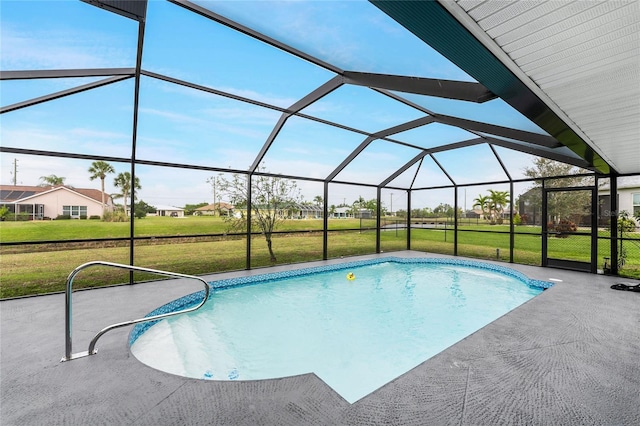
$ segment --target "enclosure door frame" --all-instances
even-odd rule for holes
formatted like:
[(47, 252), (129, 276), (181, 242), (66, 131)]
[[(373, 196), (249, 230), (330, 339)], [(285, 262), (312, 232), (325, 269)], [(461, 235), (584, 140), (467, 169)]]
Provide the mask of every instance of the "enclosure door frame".
[[(542, 188), (542, 266), (590, 272), (591, 273), (597, 273), (598, 236), (597, 229), (597, 191), (595, 186), (586, 186), (582, 187)], [(590, 251), (590, 263), (566, 259), (550, 258), (548, 251), (548, 239), (550, 235), (548, 228), (548, 202), (549, 194), (564, 192), (573, 192), (576, 191), (589, 191), (591, 196), (590, 205)], [(586, 238), (587, 234), (579, 233)]]

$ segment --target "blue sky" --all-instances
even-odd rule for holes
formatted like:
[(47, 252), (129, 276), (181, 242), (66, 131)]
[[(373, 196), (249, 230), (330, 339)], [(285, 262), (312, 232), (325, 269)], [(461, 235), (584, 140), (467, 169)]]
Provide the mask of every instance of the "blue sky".
[[(470, 77), (366, 1), (198, 1), (199, 4), (345, 70), (471, 81)], [(163, 1), (149, 1), (142, 68), (280, 107), (287, 107), (335, 76), (331, 72)], [(137, 159), (245, 170), (250, 166), (280, 116), (280, 112), (145, 77), (141, 79)], [(137, 22), (78, 1), (26, 1), (0, 0), (1, 70), (135, 67)], [(0, 138), (2, 146), (120, 157), (130, 157), (133, 108), (133, 79), (1, 115)], [(324, 179), (367, 136), (296, 116), (288, 120), (263, 162), (269, 172)], [(425, 115), (365, 87), (345, 85), (301, 111), (305, 114), (367, 132), (376, 132)], [(176, 205), (214, 200), (207, 178), (216, 173), (141, 165), (136, 172), (143, 185), (138, 197), (152, 205)], [(99, 181), (89, 181), (87, 170), (92, 161), (19, 155), (1, 154), (1, 184), (12, 184), (13, 161), (17, 159), (19, 184), (38, 185), (40, 176), (56, 174), (75, 187), (99, 187)], [(379, 183), (420, 152), (415, 149), (376, 140), (337, 176), (341, 181)], [(405, 98), (435, 112), (538, 132), (543, 132), (499, 99), (482, 105), (402, 93)], [(507, 179), (486, 144), (455, 152), (436, 154), (438, 160), (458, 183)], [(1, 104), (5, 106), (97, 80), (95, 78), (14, 81), (3, 81), (0, 88)], [(475, 137), (471, 133), (449, 126), (434, 124), (391, 136), (392, 138), (426, 148)], [(356, 197), (375, 198), (375, 189), (331, 185), (330, 203), (352, 202)], [(430, 158), (426, 159), (415, 183), (419, 186), (447, 185), (448, 181)], [(530, 164), (532, 157), (504, 149), (498, 149), (513, 178), (522, 177), (522, 169)], [(444, 195), (420, 194), (413, 201), (413, 207), (435, 206), (441, 202), (454, 203), (450, 190)], [(323, 192), (322, 184), (298, 180), (307, 201)], [(401, 208), (406, 197), (402, 191), (384, 191), (383, 202), (388, 208), (393, 194), (394, 211)], [(395, 180), (400, 187), (413, 181), (413, 173)], [(468, 189), (468, 208), (471, 200), (486, 188)], [(128, 171), (128, 164), (114, 163), (117, 172)], [(107, 179), (107, 192), (114, 192), (112, 177)]]

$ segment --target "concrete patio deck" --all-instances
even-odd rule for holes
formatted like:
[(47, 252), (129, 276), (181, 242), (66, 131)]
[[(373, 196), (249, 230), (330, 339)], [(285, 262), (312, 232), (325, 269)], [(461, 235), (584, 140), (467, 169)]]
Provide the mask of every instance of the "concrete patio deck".
[[(72, 425), (76, 424), (143, 425), (211, 424), (228, 425), (438, 425), (442, 424), (473, 425), (515, 424), (540, 425), (640, 425), (640, 293), (611, 290), (610, 285), (618, 282), (639, 283), (632, 280), (552, 269), (500, 263), (543, 281), (552, 277), (563, 280), (552, 288), (355, 403), (349, 404), (313, 374), (271, 380), (218, 382), (184, 378), (154, 370), (135, 359), (128, 349), (128, 327), (108, 333), (98, 341), (98, 355), (61, 363), (64, 352), (64, 294), (0, 301), (1, 326), (0, 331), (0, 425)], [(197, 284), (174, 281), (162, 281), (130, 286), (121, 286), (74, 293), (74, 352), (84, 351), (93, 335), (108, 324), (136, 318), (169, 301), (198, 289)], [(212, 279), (311, 266), (307, 264), (208, 276)], [(428, 256), (418, 252), (395, 252), (392, 256)], [(336, 260), (311, 265), (340, 262)]]

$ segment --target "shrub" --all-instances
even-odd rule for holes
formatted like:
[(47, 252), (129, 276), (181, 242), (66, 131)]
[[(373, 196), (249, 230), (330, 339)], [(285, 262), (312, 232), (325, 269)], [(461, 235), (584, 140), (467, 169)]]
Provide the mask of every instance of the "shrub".
[(522, 220), (521, 216), (517, 213), (513, 216), (513, 224), (517, 226), (522, 225)]
[(89, 218), (89, 220), (100, 220), (101, 218), (101, 216), (97, 215), (91, 215)]
[(136, 206), (136, 207), (134, 210), (134, 214), (135, 218), (140, 219), (144, 218), (147, 216), (147, 212), (144, 210)]
[(20, 213), (16, 215), (12, 213), (8, 213), (3, 220), (8, 221), (29, 221), (32, 219), (32, 215), (28, 213)]
[(105, 212), (104, 217), (101, 219), (106, 222), (125, 222), (129, 221), (129, 219), (123, 211), (118, 211), (116, 212)]
[(58, 215), (56, 218), (56, 220), (70, 220), (72, 216), (68, 215), (62, 214), (64, 215)]
[(619, 213), (617, 225), (619, 232), (635, 232), (636, 224), (633, 218), (629, 214), (628, 212), (623, 210)]
[(86, 220), (87, 219), (87, 215), (80, 215), (80, 219), (85, 219)]
[(552, 222), (548, 223), (547, 228), (549, 232), (556, 232), (556, 237), (561, 238), (566, 238), (569, 236), (568, 233), (577, 231), (577, 226), (574, 222), (563, 219), (556, 224)]

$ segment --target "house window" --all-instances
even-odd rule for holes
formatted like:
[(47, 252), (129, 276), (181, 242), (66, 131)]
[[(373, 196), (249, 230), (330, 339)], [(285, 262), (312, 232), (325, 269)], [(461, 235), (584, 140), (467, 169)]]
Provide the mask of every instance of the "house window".
[(640, 216), (640, 193), (633, 193), (632, 196), (632, 203), (633, 215), (637, 217)]
[(63, 215), (68, 215), (72, 218), (82, 218), (80, 217), (86, 218), (87, 216), (87, 206), (63, 206)]

